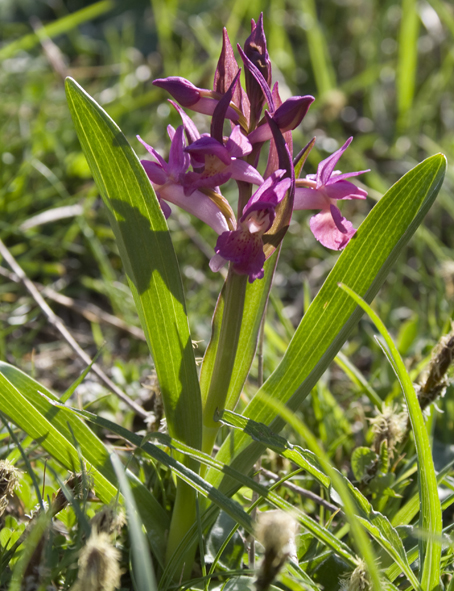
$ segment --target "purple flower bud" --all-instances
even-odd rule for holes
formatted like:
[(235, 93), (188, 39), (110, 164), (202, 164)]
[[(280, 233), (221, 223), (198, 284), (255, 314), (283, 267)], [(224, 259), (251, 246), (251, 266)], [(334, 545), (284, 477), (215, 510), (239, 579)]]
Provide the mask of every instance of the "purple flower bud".
[(157, 86), (165, 90), (184, 107), (190, 107), (196, 103), (200, 98), (200, 90), (189, 81), (180, 77), (169, 77), (164, 79), (157, 79), (153, 81), (153, 85)]
[[(270, 87), (272, 78), (271, 64), (267, 50), (266, 41), (263, 26), (263, 12), (257, 23), (252, 20), (251, 25), (251, 34), (246, 41), (244, 45), (244, 53), (253, 67), (248, 67), (245, 61), (246, 68), (245, 72), (246, 90), (251, 106), (251, 120), (253, 124), (260, 119), (261, 114), (265, 100), (263, 92), (263, 87), (258, 80), (253, 68), (254, 68), (259, 72), (266, 84)], [(271, 108), (269, 102), (267, 107)]]

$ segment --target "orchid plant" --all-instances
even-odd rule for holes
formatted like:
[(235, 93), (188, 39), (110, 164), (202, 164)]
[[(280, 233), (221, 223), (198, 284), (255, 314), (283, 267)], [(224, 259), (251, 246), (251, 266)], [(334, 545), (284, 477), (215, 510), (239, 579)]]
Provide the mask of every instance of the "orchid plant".
[[(354, 568), (360, 565), (362, 553), (376, 590), (381, 588), (368, 539), (356, 520), (348, 494), (362, 506), (362, 525), (370, 523), (369, 535), (388, 552), (395, 542), (389, 522), (379, 521), (365, 498), (341, 474), (332, 469), (312, 436), (299, 427), (312, 452), (283, 443), (277, 434), (294, 413), (341, 348), (351, 330), (384, 281), (391, 265), (421, 222), (436, 196), (444, 176), (445, 162), (443, 155), (432, 156), (408, 173), (385, 194), (356, 231), (337, 206), (341, 200), (366, 199), (367, 191), (348, 180), (368, 171), (341, 173), (336, 167), (353, 138), (318, 164), (316, 174), (300, 175), (315, 141), (314, 137), (294, 156), (292, 133), (303, 121), (315, 98), (309, 95), (281, 99), (277, 82), (272, 85), (272, 70), (261, 15), (238, 53), (244, 70), (240, 70), (226, 30), (212, 90), (200, 88), (177, 76), (153, 81), (172, 96), (171, 102), (182, 121), (176, 130), (169, 125), (170, 150), (168, 160), (139, 137), (149, 157), (140, 161), (115, 123), (73, 79), (67, 79), (68, 101), (78, 136), (108, 211), (137, 310), (154, 362), (165, 409), (167, 433), (149, 434), (144, 438), (95, 415), (69, 408), (41, 385), (3, 363), (0, 368), (0, 381), (8, 395), (0, 395), (0, 408), (69, 469), (81, 454), (92, 475), (97, 496), (106, 504), (116, 496), (117, 476), (125, 500), (137, 504), (154, 559), (161, 588), (166, 589), (174, 580), (189, 579), (198, 540), (212, 526), (221, 508), (252, 534), (252, 518), (231, 498), (241, 485), (249, 487), (272, 505), (289, 511), (289, 504), (248, 476), (267, 445), (286, 455), (327, 489), (333, 486), (343, 499), (343, 509), (356, 541), (357, 554), (300, 510), (293, 511), (296, 519), (319, 541)], [(302, 319), (278, 367), (258, 389), (240, 416), (234, 413), (254, 359), (279, 253), (294, 210), (317, 210), (308, 223), (315, 238), (325, 247), (343, 253)], [(213, 315), (211, 339), (199, 370), (195, 362), (182, 282), (166, 219), (172, 215), (171, 206), (178, 206), (210, 226), (217, 236), (209, 266), (212, 273), (228, 264), (228, 272)], [(170, 521), (166, 511), (135, 476), (122, 477), (118, 463), (77, 415), (110, 429), (176, 474), (176, 496)], [(427, 535), (422, 539), (420, 562), (437, 560), (441, 527), (433, 494), (421, 511)], [(413, 424), (422, 438), (427, 435), (410, 390), (404, 389)], [(186, 111), (193, 111), (211, 117), (210, 134), (200, 133)], [(421, 479), (421, 495), (436, 483), (429, 453)], [(226, 183), (235, 181), (238, 189), (236, 212), (221, 191)], [(401, 568), (414, 588), (419, 588), (412, 569), (403, 560)], [(220, 425), (233, 427), (228, 437), (221, 439)], [(428, 588), (437, 577), (436, 570), (427, 570)], [(39, 419), (29, 421), (30, 404)], [(80, 447), (75, 450), (74, 433)]]

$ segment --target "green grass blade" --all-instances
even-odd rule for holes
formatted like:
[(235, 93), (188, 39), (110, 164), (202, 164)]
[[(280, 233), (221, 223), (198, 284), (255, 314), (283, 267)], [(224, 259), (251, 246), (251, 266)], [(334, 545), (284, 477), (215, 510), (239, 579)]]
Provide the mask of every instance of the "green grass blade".
[(320, 24), (318, 20), (315, 0), (305, 0), (302, 4), (304, 17), (309, 21), (306, 31), (311, 62), (313, 72), (317, 86), (318, 92), (321, 97), (325, 95), (336, 86), (334, 70), (328, 51), (328, 45), (325, 38)]
[(417, 65), (417, 61), (419, 22), (419, 18), (416, 0), (402, 0), (402, 10), (401, 25), (399, 35), (399, 46), (398, 63), (396, 79), (397, 89), (397, 103), (399, 118), (399, 126), (402, 128), (406, 122), (405, 117), (412, 106), (416, 83)]
[(71, 78), (66, 83), (68, 101), (78, 136), (95, 180), (105, 202), (144, 332), (154, 360), (165, 407), (167, 423), (171, 434), (197, 448), (201, 445), (202, 418), (200, 392), (193, 349), (190, 336), (183, 289), (177, 261), (165, 219), (148, 178), (137, 157), (120, 130), (100, 106)]
[[(303, 318), (280, 364), (248, 405), (243, 415), (270, 426), (274, 432), (279, 432), (284, 424), (283, 420), (275, 417), (274, 411), (262, 403), (258, 394), (262, 392), (286, 404), (293, 410), (297, 409), (338, 352), (353, 327), (361, 317), (362, 311), (337, 286), (340, 281), (346, 282), (370, 302), (383, 283), (391, 266), (419, 225), (435, 199), (443, 180), (446, 164), (445, 156), (437, 155), (424, 161), (399, 180), (382, 198), (367, 217), (341, 256)], [(262, 448), (245, 434), (235, 431), (226, 439), (217, 456), (222, 462), (234, 465), (238, 471), (248, 472), (262, 452)], [(210, 471), (207, 475), (208, 482), (227, 491), (232, 485), (226, 481), (221, 485), (221, 475)]]
[(349, 294), (352, 298), (367, 314), (374, 323), (385, 341), (388, 351), (392, 358), (395, 371), (402, 388), (409, 415), (415, 442), (418, 466), (418, 477), (421, 511), (420, 527), (427, 535), (427, 539), (421, 539), (420, 562), (423, 566), (421, 570), (421, 585), (424, 590), (431, 591), (439, 588), (440, 573), (441, 546), (437, 538), (442, 534), (442, 517), (440, 500), (438, 494), (437, 481), (429, 438), (423, 416), (413, 384), (397, 348), (383, 323), (375, 312), (367, 305), (365, 301), (346, 285), (341, 285), (342, 289)]
[(116, 473), (119, 483), (120, 489), (123, 495), (126, 508), (128, 524), (128, 529), (131, 542), (131, 546), (134, 582), (134, 588), (138, 591), (155, 591), (157, 588), (153, 568), (148, 550), (148, 546), (138, 515), (136, 503), (130, 487), (122, 463), (116, 454), (111, 454), (110, 458)]
[[(39, 443), (53, 457), (69, 470), (78, 471), (80, 463), (78, 452), (74, 445), (74, 437), (77, 441), (88, 470), (93, 478), (96, 493), (103, 503), (108, 504), (117, 495), (117, 479), (111, 464), (108, 450), (85, 423), (72, 412), (59, 404), (59, 399), (43, 386), (16, 368), (4, 362), (0, 362), (0, 411), (8, 416), (10, 420)], [(154, 552), (158, 560), (163, 560), (165, 533), (169, 526), (168, 516), (147, 488), (133, 475), (129, 474), (130, 480)]]
[[(172, 438), (165, 434), (155, 433), (149, 436), (162, 444), (214, 469), (227, 475), (256, 492), (276, 507), (291, 512), (304, 528), (308, 529), (317, 538), (353, 566), (357, 565), (357, 558), (347, 545), (340, 540), (333, 534), (304, 513), (295, 508), (276, 494), (254, 480), (206, 454)], [(186, 482), (203, 496), (210, 499), (249, 532), (253, 531), (251, 518), (241, 507), (238, 503), (208, 484), (205, 480), (155, 445), (147, 441), (123, 427), (108, 420), (85, 411), (73, 409), (74, 413), (79, 414), (92, 422), (117, 434), (141, 449), (157, 461), (172, 469), (178, 477)]]
[(103, 14), (113, 8), (114, 4), (113, 0), (102, 0), (98, 2), (71, 14), (57, 20), (48, 25), (44, 25), (39, 33), (31, 33), (7, 45), (0, 49), (0, 60), (10, 58), (20, 51), (27, 51), (40, 44), (40, 34), (51, 38), (65, 33), (73, 29), (79, 25), (95, 18)]

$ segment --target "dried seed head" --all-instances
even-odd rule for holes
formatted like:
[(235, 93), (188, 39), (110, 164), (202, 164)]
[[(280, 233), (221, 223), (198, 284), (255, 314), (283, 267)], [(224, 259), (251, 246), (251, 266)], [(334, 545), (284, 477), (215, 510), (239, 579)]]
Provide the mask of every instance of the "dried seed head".
[(405, 435), (407, 427), (407, 414), (404, 410), (399, 412), (395, 405), (384, 406), (382, 411), (378, 411), (378, 415), (374, 418), (370, 420), (374, 437), (373, 444), (374, 451), (379, 454), (382, 442), (386, 440), (389, 453), (392, 455), (397, 444), (401, 442)]
[(19, 472), (12, 463), (7, 460), (0, 460), (0, 515), (2, 515), (8, 504), (7, 497), (13, 496), (14, 492), (19, 486)]
[(454, 358), (454, 328), (449, 334), (442, 337), (433, 352), (432, 358), (427, 372), (423, 376), (417, 392), (420, 405), (423, 411), (437, 398), (444, 395), (448, 382), (446, 374)]
[(85, 546), (82, 548), (79, 559), (79, 569), (78, 578), (71, 591), (112, 591), (119, 587), (121, 574), (119, 563), (120, 555), (119, 551), (110, 544), (109, 536), (105, 533), (97, 533), (94, 528), (92, 533)]
[(263, 591), (268, 588), (275, 578), (289, 556), (295, 555), (295, 536), (297, 528), (297, 524), (291, 515), (279, 510), (260, 513), (257, 520), (255, 535), (258, 541), (263, 545), (265, 552), (255, 584), (258, 591)]
[(98, 532), (118, 536), (120, 533), (123, 526), (126, 522), (125, 514), (119, 507), (112, 505), (105, 505), (90, 521), (91, 526)]
[(348, 575), (340, 581), (340, 591), (368, 591), (372, 588), (368, 572), (364, 561), (360, 561), (360, 562), (354, 571), (349, 575)]

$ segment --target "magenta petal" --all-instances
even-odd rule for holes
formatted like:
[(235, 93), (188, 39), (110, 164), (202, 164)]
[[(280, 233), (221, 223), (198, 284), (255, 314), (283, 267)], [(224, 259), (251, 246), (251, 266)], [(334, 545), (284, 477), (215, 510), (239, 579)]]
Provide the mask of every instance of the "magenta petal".
[(326, 197), (323, 192), (316, 189), (307, 188), (301, 187), (295, 187), (294, 206), (294, 210), (299, 210), (322, 209), (328, 207), (328, 202)]
[(226, 147), (232, 157), (238, 158), (242, 157), (251, 153), (253, 148), (250, 142), (246, 136), (242, 133), (239, 125), (234, 127), (229, 138), (226, 143)]
[(347, 173), (342, 173), (336, 174), (336, 170), (331, 176), (331, 177), (327, 183), (327, 185), (329, 185), (336, 182), (360, 175), (365, 173), (370, 172), (370, 169), (360, 171)]
[(253, 166), (249, 164), (245, 161), (240, 159), (232, 159), (231, 164), (226, 168), (224, 172), (229, 172), (232, 178), (236, 180), (251, 183), (259, 186), (263, 184), (264, 180), (260, 174)]
[(159, 202), (164, 215), (166, 219), (168, 219), (172, 212), (172, 211), (169, 205), (163, 200), (158, 197)]
[(189, 172), (184, 175), (182, 182), (186, 195), (191, 195), (195, 190), (204, 187), (220, 192), (216, 188), (225, 183), (231, 178), (231, 173), (226, 169), (225, 171), (207, 176), (202, 173)]
[(323, 187), (323, 193), (331, 199), (339, 200), (340, 199), (365, 199), (367, 196), (367, 192), (364, 190), (359, 188), (355, 185), (347, 181), (342, 180)]
[(145, 141), (141, 139), (141, 137), (137, 135), (137, 138), (151, 155), (155, 158), (164, 169), (167, 169), (167, 163), (159, 154), (155, 149), (148, 145)]
[(168, 177), (166, 173), (159, 164), (149, 161), (145, 160), (141, 160), (141, 163), (148, 177), (153, 184), (158, 185), (162, 185), (166, 183), (168, 179)]
[(177, 111), (180, 115), (184, 126), (187, 138), (189, 143), (191, 143), (200, 138), (200, 134), (197, 128), (191, 119), (179, 105), (173, 101), (169, 99), (169, 101), (172, 105)]
[(209, 156), (214, 155), (222, 162), (228, 166), (231, 162), (231, 157), (226, 147), (221, 144), (215, 139), (209, 136), (202, 136), (184, 150), (192, 155), (207, 155)]
[(285, 174), (285, 170), (281, 169), (278, 169), (269, 176), (252, 196), (246, 205), (243, 210), (243, 216), (247, 214), (248, 209), (255, 203), (265, 201), (265, 202), (276, 201), (276, 206), (278, 202), (277, 196), (273, 197), (277, 184), (281, 177)]
[[(323, 210), (318, 214), (312, 217), (310, 221), (310, 228), (317, 240), (324, 246), (333, 250), (340, 250), (345, 247), (356, 231), (351, 223), (342, 216), (339, 210), (332, 205), (331, 208)], [(334, 212), (336, 220), (332, 217)]]
[(340, 158), (350, 144), (353, 138), (351, 136), (341, 148), (332, 154), (326, 159), (321, 162), (318, 166), (316, 178), (317, 180), (317, 188), (321, 186), (326, 185), (330, 178)]
[(185, 143), (184, 136), (184, 129), (182, 125), (176, 130), (172, 139), (171, 147), (169, 155), (168, 174), (172, 176), (176, 179), (180, 173), (184, 173), (189, 168), (190, 160), (189, 155), (184, 152)]

